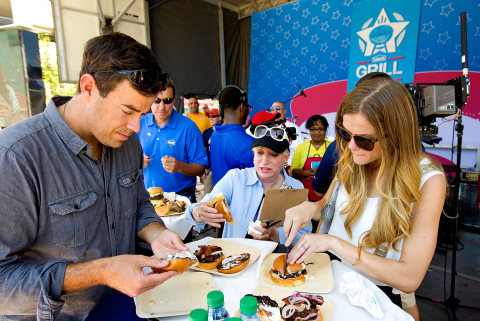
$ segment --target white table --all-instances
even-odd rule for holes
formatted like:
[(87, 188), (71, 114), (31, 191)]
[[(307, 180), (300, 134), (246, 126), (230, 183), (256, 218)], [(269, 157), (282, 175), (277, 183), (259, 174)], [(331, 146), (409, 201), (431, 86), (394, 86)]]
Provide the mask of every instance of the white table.
[(181, 239), (185, 239), (193, 225), (185, 219), (185, 214), (181, 214), (183, 215), (173, 216), (165, 216), (161, 217), (164, 222), (165, 226), (170, 230), (173, 231), (179, 235)]
[[(245, 271), (237, 277), (232, 278), (220, 276), (212, 274), (216, 287), (223, 292), (225, 296), (225, 306), (230, 315), (233, 316), (239, 308), (240, 299), (251, 292), (254, 288), (258, 286), (257, 277), (257, 272), (265, 256), (272, 252), (277, 243), (272, 242), (260, 241), (245, 239), (226, 239), (227, 241), (244, 244), (262, 249), (262, 254), (260, 258)], [(358, 321), (367, 320), (376, 320), (365, 309), (357, 307), (351, 305), (346, 294), (339, 293), (339, 283), (345, 273), (355, 271), (348, 266), (338, 261), (331, 261), (332, 266), (333, 276), (335, 286), (333, 291), (329, 293), (320, 295), (331, 299), (335, 302), (335, 306), (333, 314), (333, 321), (348, 320), (354, 320)], [(398, 320), (413, 321), (412, 317), (392, 302), (387, 295), (368, 279), (364, 278), (364, 285), (372, 290), (376, 296), (385, 316), (382, 320)], [(191, 250), (196, 250), (198, 246), (205, 244), (214, 238), (208, 237), (198, 241), (186, 244)], [(188, 315), (160, 318), (158, 320), (169, 320), (188, 321)]]

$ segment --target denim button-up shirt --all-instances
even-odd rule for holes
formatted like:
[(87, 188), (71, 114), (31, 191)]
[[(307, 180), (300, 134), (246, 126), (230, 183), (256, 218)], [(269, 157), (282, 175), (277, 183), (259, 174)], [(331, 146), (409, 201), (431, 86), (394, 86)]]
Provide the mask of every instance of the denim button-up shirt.
[(137, 135), (133, 135), (119, 148), (104, 147), (102, 163), (92, 156), (90, 146), (69, 128), (58, 111), (52, 100), (44, 112), (5, 129), (0, 132), (0, 216), (0, 320), (52, 320), (57, 318), (63, 320), (81, 320), (110, 292), (107, 286), (98, 286), (65, 295), (61, 295), (67, 263), (76, 263), (123, 254), (134, 254), (137, 231), (152, 222), (161, 220), (155, 213), (143, 184), (143, 154)]
[[(254, 218), (262, 198), (264, 190), (254, 167), (243, 169), (232, 169), (216, 184), (211, 193), (205, 195), (201, 201), (201, 203), (210, 201), (216, 194), (223, 193), (232, 213), (232, 217), (235, 221), (235, 226), (228, 223), (224, 225), (223, 238), (243, 238), (247, 235), (249, 224)], [(198, 204), (193, 204), (186, 209), (185, 218), (194, 225), (194, 229), (198, 231), (205, 227), (206, 222), (199, 223), (194, 220), (192, 214), (192, 210)], [(294, 189), (304, 189), (303, 184), (299, 181), (289, 176), (282, 170), (286, 183)], [(293, 243), (294, 245), (298, 241), (302, 234), (311, 232), (312, 226), (311, 221), (305, 228), (298, 231)], [(278, 227), (280, 243), (284, 244), (286, 240), (284, 233), (283, 227)]]

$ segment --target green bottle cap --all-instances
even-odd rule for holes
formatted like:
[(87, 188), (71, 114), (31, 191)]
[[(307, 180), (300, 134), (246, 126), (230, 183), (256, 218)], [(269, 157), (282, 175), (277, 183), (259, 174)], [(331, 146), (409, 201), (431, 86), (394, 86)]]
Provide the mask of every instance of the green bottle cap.
[(240, 309), (243, 314), (251, 315), (256, 313), (257, 311), (258, 303), (256, 298), (252, 296), (246, 296), (242, 298), (240, 302)]
[(207, 321), (208, 319), (208, 314), (206, 310), (202, 309), (194, 309), (196, 310), (192, 310), (189, 315), (189, 321)]
[(242, 319), (238, 317), (234, 317), (227, 319), (227, 321), (242, 321)]
[(224, 304), (224, 296), (223, 292), (219, 291), (212, 291), (208, 293), (207, 298), (207, 303), (209, 307), (214, 308), (218, 308), (223, 306)]

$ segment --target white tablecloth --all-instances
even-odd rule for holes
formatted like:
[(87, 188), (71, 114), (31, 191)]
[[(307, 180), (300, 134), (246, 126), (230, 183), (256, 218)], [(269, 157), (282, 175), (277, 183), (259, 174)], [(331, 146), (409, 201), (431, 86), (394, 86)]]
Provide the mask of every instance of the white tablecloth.
[[(239, 308), (239, 302), (245, 295), (250, 293), (258, 284), (257, 280), (258, 272), (264, 257), (272, 252), (277, 244), (273, 242), (259, 241), (247, 239), (227, 239), (227, 241), (244, 244), (262, 249), (262, 254), (259, 259), (240, 275), (234, 278), (212, 275), (217, 288), (223, 292), (225, 296), (225, 307), (232, 317)], [(335, 306), (333, 314), (333, 321), (348, 320), (354, 320), (358, 321), (367, 320), (376, 320), (365, 309), (353, 306), (349, 302), (346, 294), (339, 293), (339, 283), (345, 273), (355, 271), (348, 266), (338, 261), (331, 261), (332, 266), (333, 276), (335, 286), (333, 291), (329, 293), (320, 295), (331, 299), (335, 302)], [(411, 321), (414, 319), (410, 315), (397, 306), (389, 299), (387, 295), (368, 279), (364, 278), (364, 285), (372, 290), (375, 294), (385, 316), (382, 320), (399, 320)], [(214, 238), (208, 237), (198, 241), (186, 244), (193, 251), (197, 249), (199, 245), (205, 244)], [(159, 320), (169, 320), (188, 321), (188, 315), (182, 316), (160, 318)]]
[(181, 214), (183, 215), (173, 216), (166, 216), (162, 217), (162, 221), (163, 220), (165, 225), (169, 230), (173, 231), (179, 235), (181, 239), (185, 239), (185, 238), (189, 232), (193, 225), (185, 219), (185, 214)]

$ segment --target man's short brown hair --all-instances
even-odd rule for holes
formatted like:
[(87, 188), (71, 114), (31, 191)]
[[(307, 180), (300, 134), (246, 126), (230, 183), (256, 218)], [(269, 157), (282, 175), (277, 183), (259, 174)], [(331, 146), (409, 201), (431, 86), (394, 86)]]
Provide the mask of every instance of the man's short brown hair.
[[(84, 74), (92, 74), (99, 71), (132, 70), (148, 69), (162, 73), (162, 69), (158, 61), (152, 51), (148, 48), (129, 36), (119, 32), (113, 32), (93, 38), (87, 41), (85, 45), (77, 90), (77, 94), (81, 93), (80, 80)], [(104, 98), (125, 78), (108, 72), (95, 74), (96, 85), (101, 96)], [(147, 96), (155, 96), (160, 90), (159, 86), (153, 86), (146, 88), (141, 88), (136, 86), (129, 82), (134, 89), (141, 94)]]
[(167, 87), (166, 85), (167, 88), (172, 88), (173, 94), (173, 98), (177, 97), (176, 96), (176, 90), (175, 85), (173, 81), (174, 80), (169, 79), (167, 83)]

